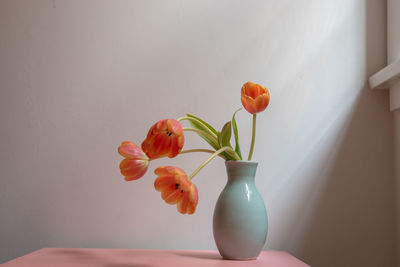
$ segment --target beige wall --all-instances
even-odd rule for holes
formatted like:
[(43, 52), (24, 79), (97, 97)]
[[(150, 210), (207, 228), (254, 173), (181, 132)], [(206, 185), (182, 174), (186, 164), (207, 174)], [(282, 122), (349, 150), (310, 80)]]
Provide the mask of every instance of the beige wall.
[[(194, 216), (182, 216), (163, 202), (153, 188), (154, 167), (167, 164), (177, 165), (191, 173), (206, 156), (200, 154), (153, 162), (147, 175), (137, 182), (125, 183), (119, 173), (118, 165), (121, 158), (115, 151), (120, 142), (127, 139), (140, 143), (151, 124), (160, 119), (194, 113), (220, 127), (240, 105), (239, 92), (242, 83), (249, 80), (263, 84), (271, 90), (271, 103), (268, 111), (259, 116), (257, 145), (253, 159), (260, 162), (256, 182), (266, 202), (270, 226), (266, 249), (286, 250), (314, 266), (393, 266), (395, 259), (393, 136), (392, 114), (388, 110), (388, 92), (370, 92), (365, 78), (386, 65), (385, 4), (384, 0), (270, 1), (136, 1), (2, 1), (0, 6), (0, 263), (42, 247), (115, 247), (181, 249), (215, 249), (211, 227), (213, 207), (225, 181), (223, 161), (217, 159), (194, 178), (200, 193), (199, 208)], [(246, 154), (250, 136), (250, 116), (243, 111), (237, 115), (243, 150)], [(186, 148), (196, 148), (204, 145), (195, 135), (188, 134)]]
[(400, 8), (400, 1), (396, 0), (387, 0), (387, 29), (388, 33), (387, 38), (388, 36), (387, 48), (388, 46), (387, 54), (388, 64), (392, 63), (396, 60), (400, 59), (400, 34), (398, 30), (400, 23), (400, 18), (399, 14)]
[[(388, 16), (387, 21), (387, 32), (388, 38), (387, 46), (388, 48), (387, 53), (387, 57), (388, 65), (400, 59), (400, 33), (399, 29), (400, 25), (400, 1), (396, 0), (388, 0), (387, 3)], [(397, 206), (397, 260), (398, 266), (400, 263), (400, 195), (400, 125), (400, 110), (398, 109), (393, 112), (394, 114), (394, 137), (395, 153), (394, 160), (395, 174), (397, 186), (396, 202)], [(391, 103), (399, 103), (400, 89), (400, 83), (398, 83), (390, 88), (391, 94)]]
[(394, 156), (395, 176), (396, 182), (396, 202), (397, 206), (396, 208), (397, 214), (396, 212), (397, 218), (396, 216), (397, 222), (397, 262), (399, 265), (400, 261), (400, 211), (399, 213), (400, 205), (400, 199), (399, 195), (400, 189), (400, 111), (399, 109), (394, 111), (393, 110), (394, 116), (394, 143), (395, 147)]

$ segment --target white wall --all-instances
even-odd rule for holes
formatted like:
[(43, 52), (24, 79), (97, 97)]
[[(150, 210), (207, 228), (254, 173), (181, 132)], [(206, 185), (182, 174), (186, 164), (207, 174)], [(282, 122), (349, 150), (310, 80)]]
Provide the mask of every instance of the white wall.
[[(266, 249), (286, 250), (314, 266), (393, 266), (395, 261), (394, 212), (393, 137), (392, 116), (388, 110), (388, 94), (372, 92), (366, 87), (366, 78), (386, 64), (385, 5), (384, 0), (272, 1), (21, 1), (2, 0), (0, 7), (0, 262), (43, 247), (113, 247), (183, 249), (215, 249), (211, 227), (213, 207), (225, 181), (224, 164), (217, 159), (194, 178), (201, 194), (198, 209), (194, 216), (183, 216), (164, 203), (152, 185), (155, 177), (152, 171), (159, 165), (170, 164), (180, 166), (190, 173), (207, 155), (200, 154), (153, 162), (147, 176), (135, 182), (125, 183), (119, 173), (118, 165), (121, 158), (115, 151), (122, 140), (130, 140), (141, 143), (150, 125), (161, 118), (175, 118), (187, 112), (197, 114), (220, 127), (240, 105), (239, 93), (241, 85), (248, 80), (263, 84), (271, 90), (271, 104), (267, 111), (259, 116), (257, 145), (253, 159), (260, 161), (256, 182), (266, 202), (270, 225)], [(250, 136), (250, 116), (243, 111), (237, 116), (243, 149), (247, 152)], [(204, 145), (195, 135), (188, 133), (186, 149)]]

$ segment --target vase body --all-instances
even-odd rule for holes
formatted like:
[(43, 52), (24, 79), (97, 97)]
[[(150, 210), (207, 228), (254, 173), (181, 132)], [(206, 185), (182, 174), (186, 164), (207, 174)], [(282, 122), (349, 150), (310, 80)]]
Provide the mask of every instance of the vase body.
[(226, 259), (237, 260), (247, 260), (256, 259), (265, 245), (268, 227), (266, 208), (263, 200), (255, 185), (255, 178), (257, 163), (245, 161), (226, 161), (226, 166), (228, 179), (227, 183), (219, 197), (215, 207), (213, 221), (213, 232), (215, 241), (218, 249), (222, 257)]

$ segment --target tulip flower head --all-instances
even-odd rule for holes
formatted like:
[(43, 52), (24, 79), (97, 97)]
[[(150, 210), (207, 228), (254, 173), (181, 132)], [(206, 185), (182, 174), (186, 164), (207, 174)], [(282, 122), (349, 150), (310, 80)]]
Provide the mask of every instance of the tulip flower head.
[(144, 152), (151, 160), (165, 156), (172, 158), (179, 154), (184, 144), (184, 136), (183, 129), (181, 125), (177, 120), (173, 119), (166, 119), (159, 121), (151, 127), (148, 133), (146, 138), (142, 144), (142, 148)]
[(154, 186), (156, 190), (161, 192), (161, 196), (163, 200), (167, 203), (172, 205), (177, 204), (177, 209), (180, 213), (185, 214), (192, 214), (195, 212), (198, 201), (198, 192), (197, 188), (188, 178), (185, 172), (181, 169), (177, 167), (171, 166), (163, 166), (156, 169), (155, 174), (159, 177), (154, 181)]
[(121, 156), (125, 157), (120, 164), (120, 170), (122, 175), (125, 176), (125, 180), (128, 181), (136, 180), (142, 177), (146, 173), (149, 163), (149, 159), (144, 153), (137, 145), (129, 141), (125, 141), (119, 146), (118, 151)]
[(241, 93), (241, 102), (244, 107), (249, 113), (254, 114), (261, 112), (265, 110), (269, 103), (270, 97), (269, 91), (264, 87), (258, 84), (253, 83), (251, 82), (247, 82), (242, 86)]

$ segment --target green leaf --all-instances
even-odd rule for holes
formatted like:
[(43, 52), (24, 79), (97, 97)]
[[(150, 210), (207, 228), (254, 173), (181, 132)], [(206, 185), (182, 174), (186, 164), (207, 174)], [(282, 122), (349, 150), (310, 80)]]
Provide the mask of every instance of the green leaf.
[(205, 136), (199, 133), (197, 133), (200, 137), (204, 139), (208, 144), (216, 150), (220, 149), (220, 148), (217, 142), (213, 140), (212, 140)]
[(230, 141), (231, 137), (231, 121), (228, 121), (223, 127), (221, 131), (221, 134), (217, 137), (219, 137), (218, 140), (220, 146), (222, 147), (227, 146), (231, 147)]
[(219, 130), (217, 133), (217, 140), (221, 139), (220, 138), (221, 132)]
[[(228, 121), (223, 127), (221, 131), (222, 132), (218, 132), (218, 142), (220, 146), (221, 147), (225, 147), (227, 146), (232, 148), (231, 144), (230, 143), (232, 129), (231, 131), (231, 121)], [(223, 152), (222, 154), (225, 158), (227, 160), (237, 160), (237, 156), (235, 152), (235, 151), (232, 150), (234, 149)]]
[[(217, 136), (217, 131), (210, 125), (204, 121), (195, 116), (188, 114), (187, 113), (187, 117), (192, 118), (191, 120), (188, 120), (191, 126), (196, 129), (200, 130), (204, 132), (208, 132), (207, 129), (208, 129), (212, 132)], [(202, 138), (216, 150), (217, 150), (220, 148), (218, 143), (218, 139), (217, 138), (213, 139), (213, 140), (206, 136), (199, 133), (196, 133)]]
[[(210, 130), (216, 135), (217, 135), (217, 131), (209, 124), (203, 120), (198, 117), (195, 116), (190, 114), (185, 114), (188, 116), (186, 117), (190, 117), (193, 118), (197, 120), (205, 126)], [(191, 123), (193, 122), (191, 121), (190, 121)]]
[(241, 149), (240, 151), (239, 137), (238, 132), (237, 125), (235, 117), (236, 113), (242, 109), (241, 107), (240, 109), (236, 110), (233, 115), (232, 120), (232, 129), (234, 134), (235, 142), (235, 151), (242, 160)]

